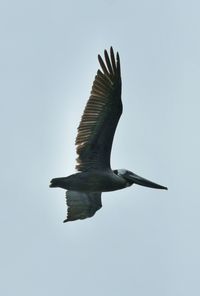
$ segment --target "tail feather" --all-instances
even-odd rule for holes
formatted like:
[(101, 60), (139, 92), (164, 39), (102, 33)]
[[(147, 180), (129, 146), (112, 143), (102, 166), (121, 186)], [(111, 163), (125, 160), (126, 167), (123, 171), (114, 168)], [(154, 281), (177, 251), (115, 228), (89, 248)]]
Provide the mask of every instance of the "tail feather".
[(58, 178), (53, 178), (50, 182), (49, 188), (50, 187), (51, 188), (55, 187), (59, 187), (63, 188), (63, 183), (66, 178), (65, 177), (62, 177)]

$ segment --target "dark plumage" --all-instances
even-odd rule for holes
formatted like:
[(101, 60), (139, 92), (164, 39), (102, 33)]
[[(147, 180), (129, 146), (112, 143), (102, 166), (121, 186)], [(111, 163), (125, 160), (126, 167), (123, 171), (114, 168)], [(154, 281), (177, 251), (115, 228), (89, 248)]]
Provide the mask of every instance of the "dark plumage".
[(130, 186), (135, 183), (144, 186), (160, 189), (167, 189), (167, 188), (147, 180), (127, 170), (122, 169), (112, 170), (110, 164), (110, 157), (114, 134), (120, 117), (122, 113), (121, 88), (121, 75), (119, 53), (116, 54), (116, 58), (113, 50), (111, 46), (110, 51), (110, 57), (106, 49), (104, 52), (105, 61), (98, 55), (99, 62), (102, 70), (98, 70), (94, 81), (89, 99), (87, 103), (78, 128), (78, 133), (76, 139), (76, 150), (78, 155), (76, 169), (80, 172), (67, 177), (55, 178), (51, 180), (50, 187), (60, 187), (67, 190), (66, 197), (68, 209), (68, 213), (67, 218), (64, 222), (87, 218), (93, 216), (97, 210), (101, 208), (101, 192), (118, 190)]
[(119, 119), (122, 113), (121, 90), (121, 83), (120, 62), (118, 53), (116, 61), (112, 47), (111, 46), (110, 52), (111, 62), (107, 52), (105, 49), (105, 54), (106, 66), (100, 55), (98, 56), (99, 62), (103, 71), (99, 70), (98, 71), (93, 84), (91, 93), (83, 114), (78, 130), (78, 134), (76, 140), (78, 158), (77, 159), (78, 163), (76, 167), (78, 171), (86, 171), (89, 169), (101, 169), (110, 168), (110, 154), (114, 135)]

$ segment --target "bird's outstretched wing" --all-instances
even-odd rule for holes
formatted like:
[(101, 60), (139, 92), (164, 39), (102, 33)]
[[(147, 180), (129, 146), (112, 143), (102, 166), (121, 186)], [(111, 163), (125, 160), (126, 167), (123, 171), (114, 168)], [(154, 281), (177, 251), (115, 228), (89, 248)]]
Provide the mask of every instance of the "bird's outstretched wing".
[(122, 113), (121, 90), (121, 83), (120, 64), (119, 53), (115, 56), (112, 47), (110, 47), (110, 57), (105, 49), (104, 53), (105, 63), (99, 54), (98, 58), (102, 71), (98, 69), (98, 71), (93, 84), (90, 96), (81, 119), (76, 140), (77, 150), (78, 155), (76, 169), (79, 171), (86, 171), (96, 169), (105, 169), (110, 168), (110, 156), (114, 134), (120, 117)]
[(96, 212), (98, 210), (102, 207), (101, 198), (101, 192), (94, 192), (96, 193), (90, 192), (89, 193), (74, 191), (67, 191), (66, 194), (66, 201), (68, 208), (67, 218), (63, 222), (73, 221), (75, 220), (88, 218), (93, 216)]

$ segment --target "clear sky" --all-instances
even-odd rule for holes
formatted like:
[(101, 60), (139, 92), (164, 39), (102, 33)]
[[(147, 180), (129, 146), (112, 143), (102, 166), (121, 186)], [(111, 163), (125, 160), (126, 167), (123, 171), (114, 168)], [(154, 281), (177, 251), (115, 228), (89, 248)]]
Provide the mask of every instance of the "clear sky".
[[(200, 141), (199, 137), (200, 119), (200, 40), (199, 1), (172, 0), (164, 1), (153, 0), (131, 1), (94, 0), (76, 1), (53, 0), (17, 1), (8, 0), (0, 3), (0, 22), (1, 40), (0, 44), (1, 164), (1, 190), (0, 225), (1, 241), (0, 276), (1, 280), (0, 294), (6, 296), (56, 296), (76, 295), (91, 296), (113, 295), (140, 296), (177, 296), (200, 295), (199, 273), (200, 269), (200, 241), (199, 234), (200, 216), (199, 161)], [(74, 144), (77, 127), (98, 67), (97, 54), (111, 46), (120, 53), (122, 70), (124, 111), (116, 133), (112, 154), (112, 167), (129, 169), (146, 178), (169, 187), (168, 191), (154, 190), (134, 185), (124, 190), (103, 194), (103, 208), (91, 219), (65, 224), (61, 223), (66, 218), (65, 193), (63, 189), (49, 189), (50, 178), (69, 175), (74, 172), (76, 154)]]

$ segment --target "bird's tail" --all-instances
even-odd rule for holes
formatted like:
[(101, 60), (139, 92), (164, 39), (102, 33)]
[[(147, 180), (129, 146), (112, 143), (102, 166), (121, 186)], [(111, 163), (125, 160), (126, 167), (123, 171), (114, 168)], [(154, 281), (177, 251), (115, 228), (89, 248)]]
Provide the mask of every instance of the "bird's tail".
[(59, 178), (53, 178), (50, 182), (49, 188), (50, 186), (52, 188), (57, 187), (61, 187), (61, 183), (62, 184), (64, 179), (67, 179), (65, 177), (61, 178), (63, 177)]

